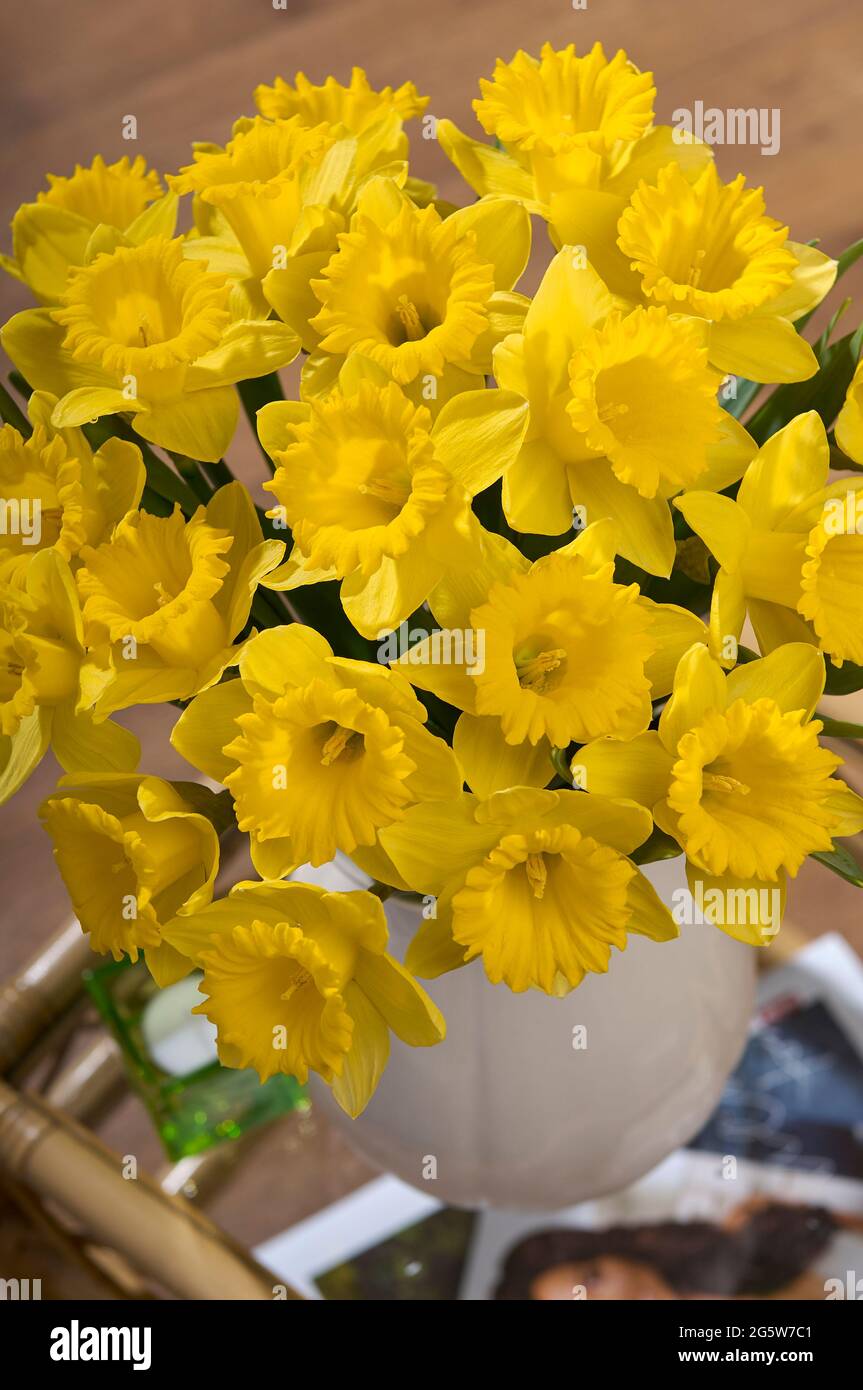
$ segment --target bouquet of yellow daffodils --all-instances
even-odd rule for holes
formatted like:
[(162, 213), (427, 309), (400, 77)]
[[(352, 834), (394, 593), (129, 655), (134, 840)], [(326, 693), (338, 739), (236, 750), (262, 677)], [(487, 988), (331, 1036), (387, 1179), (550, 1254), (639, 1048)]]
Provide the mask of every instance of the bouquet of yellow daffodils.
[[(859, 885), (863, 876), (841, 839), (863, 829), (863, 802), (836, 774), (842, 762), (821, 735), (863, 736), (863, 727), (816, 716), (821, 695), (863, 689), (863, 371), (860, 330), (837, 337), (843, 303), (813, 343), (801, 331), (863, 244), (835, 260), (767, 215), (761, 189), (718, 176), (710, 147), (654, 122), (653, 77), (598, 45), (500, 61), (474, 105), (485, 140), (429, 117), (413, 84), (373, 91), (363, 72), (315, 86), (303, 75), (256, 89), (257, 116), (239, 119), (225, 148), (204, 142), (166, 185), (141, 157), (75, 168), (16, 211), (6, 268), (37, 300), (1, 330), (14, 370), (0, 397), (0, 797), (8, 801), (50, 749), (64, 773), (40, 813), (76, 913), (95, 951), (144, 960), (162, 987), (197, 969), (223, 1065), (323, 1078), (351, 1116), (364, 1109), (387, 1063), (391, 1032), (413, 1047), (440, 1043), (445, 1020), (417, 980), (468, 965), (514, 991), (570, 992), (636, 932), (665, 943), (680, 927), (639, 866), (679, 854), (706, 921), (755, 947), (770, 942), (787, 887), (808, 856)], [(114, 715), (156, 701), (177, 706), (172, 743), (190, 765), (189, 781), (169, 783), (139, 770), (139, 744)], [(406, 122), (419, 117), (467, 182), (466, 206), (457, 209), (409, 172)], [(404, 965), (390, 953), (382, 900), (389, 892), (422, 895), (426, 904)], [(263, 491), (256, 500), (224, 462), (243, 409), (258, 433)], [(258, 877), (213, 900), (221, 836), (246, 834)], [(371, 878), (371, 891), (334, 892), (291, 877), (343, 853)], [(535, 296), (519, 291), (533, 230), (551, 245)], [(296, 398), (286, 399), (279, 372), (302, 354)]]

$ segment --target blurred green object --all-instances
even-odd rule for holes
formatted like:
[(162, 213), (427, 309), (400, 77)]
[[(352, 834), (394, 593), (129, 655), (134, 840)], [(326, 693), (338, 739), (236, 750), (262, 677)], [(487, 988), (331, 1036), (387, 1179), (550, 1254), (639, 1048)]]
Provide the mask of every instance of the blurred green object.
[(149, 1111), (168, 1157), (173, 1161), (201, 1152), (224, 1140), (234, 1139), (286, 1113), (311, 1109), (306, 1089), (290, 1076), (277, 1075), (262, 1084), (254, 1071), (223, 1068), (215, 1058), (214, 1029), (205, 1018), (189, 1014), (193, 1004), (199, 1001), (197, 972), (176, 984), (159, 990), (142, 961), (135, 964), (125, 960), (100, 964), (85, 974), (85, 984), (105, 1023), (121, 1048), (131, 1085)]

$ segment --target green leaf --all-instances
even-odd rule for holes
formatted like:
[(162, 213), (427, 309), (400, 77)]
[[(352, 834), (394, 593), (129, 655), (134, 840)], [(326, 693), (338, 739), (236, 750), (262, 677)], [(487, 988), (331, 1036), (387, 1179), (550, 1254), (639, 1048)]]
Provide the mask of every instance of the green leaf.
[(0, 415), (4, 423), (12, 425), (25, 438), (29, 438), (32, 432), (30, 424), (26, 417), (10, 394), (6, 391), (4, 387), (0, 385)]
[(682, 854), (681, 846), (671, 837), (656, 826), (648, 839), (629, 856), (632, 861), (637, 864), (651, 863), (676, 857)]
[(823, 865), (848, 882), (859, 887), (863, 887), (863, 871), (851, 854), (842, 845), (834, 845), (833, 850), (813, 853), (810, 857)]
[(733, 398), (726, 399), (720, 388), (720, 403), (725, 410), (737, 419), (740, 419), (763, 388), (762, 384), (740, 377), (736, 381), (735, 394)]
[(863, 724), (853, 722), (838, 720), (816, 712), (816, 717), (823, 725), (822, 733), (826, 736), (840, 738), (863, 738)]
[(826, 664), (827, 677), (826, 678), (825, 693), (833, 695), (840, 695), (853, 693), (863, 688), (863, 667), (847, 661), (840, 667), (836, 667), (828, 660)]

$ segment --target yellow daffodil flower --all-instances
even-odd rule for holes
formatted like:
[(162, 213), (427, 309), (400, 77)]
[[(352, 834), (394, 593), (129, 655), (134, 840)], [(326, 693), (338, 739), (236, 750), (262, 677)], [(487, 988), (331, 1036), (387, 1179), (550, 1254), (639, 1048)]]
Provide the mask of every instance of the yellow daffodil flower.
[(109, 722), (96, 723), (90, 711), (111, 677), (110, 669), (85, 650), (83, 624), (75, 584), (68, 565), (56, 549), (45, 549), (36, 554), (28, 565), (21, 585), (0, 584), (0, 804), (5, 803), (32, 773), (49, 747), (66, 771), (129, 771), (136, 768), (140, 751), (137, 739), (130, 732)]
[(411, 972), (430, 979), (480, 956), (489, 980), (518, 992), (534, 988), (560, 997), (579, 985), (587, 972), (606, 973), (613, 945), (624, 951), (630, 931), (664, 942), (679, 935), (670, 913), (629, 857), (652, 831), (649, 814), (635, 803), (571, 791), (554, 792), (515, 787), (482, 799), (464, 793), (453, 801), (414, 806), (401, 822), (383, 831), (380, 839), (406, 881), (418, 892), (436, 897), (436, 916), (425, 921), (408, 949), (406, 962)]
[(13, 257), (0, 256), (0, 267), (27, 285), (39, 301), (52, 305), (58, 303), (64, 291), (69, 270), (84, 265), (90, 257), (87, 251), (107, 231), (123, 235), (125, 241), (135, 246), (155, 235), (174, 236), (178, 202), (175, 194), (165, 194), (157, 172), (148, 169), (142, 155), (131, 161), (127, 156), (108, 166), (101, 156), (96, 156), (89, 167), (76, 166), (70, 177), (48, 176), (49, 189), (38, 193), (36, 202), (20, 206), (12, 221)]
[(233, 383), (271, 372), (291, 362), (301, 347), (298, 339), (284, 323), (234, 318), (230, 290), (223, 276), (208, 273), (201, 264), (183, 258), (183, 241), (155, 237), (139, 245), (100, 252), (91, 263), (70, 275), (60, 308), (22, 311), (7, 322), (0, 335), (5, 350), (31, 385), (61, 397), (51, 416), (55, 428), (72, 428), (109, 414), (128, 413), (137, 434), (165, 448), (204, 461), (217, 462), (232, 440), (240, 407)]
[(342, 127), (352, 135), (360, 138), (357, 147), (358, 172), (363, 175), (407, 159), (409, 154), (408, 138), (404, 131), (404, 122), (421, 115), (427, 107), (429, 98), (420, 96), (413, 82), (405, 82), (397, 89), (388, 86), (376, 92), (371, 86), (363, 68), (353, 67), (349, 85), (345, 86), (329, 75), (322, 85), (313, 84), (302, 71), (297, 73), (292, 84), (277, 76), (272, 85), (260, 84), (254, 91), (254, 101), (261, 115), (271, 120), (289, 119), (296, 115), (308, 129), (324, 123), (331, 127)]
[[(307, 127), (312, 128), (322, 123), (343, 126), (353, 134), (359, 134), (391, 114), (395, 114), (400, 123), (421, 115), (428, 105), (428, 97), (421, 97), (412, 82), (405, 82), (397, 89), (388, 86), (376, 92), (371, 86), (364, 70), (354, 65), (348, 87), (329, 75), (321, 85), (313, 84), (303, 72), (297, 72), (292, 85), (279, 76), (275, 78), (273, 85), (259, 84), (254, 93), (255, 103), (261, 115), (272, 120), (300, 116)], [(393, 156), (406, 153), (406, 147), (400, 146)]]
[[(572, 43), (560, 51), (544, 44), (539, 59), (519, 50), (509, 64), (498, 59), (492, 80), (480, 79), (482, 98), (473, 103), (479, 121), (496, 145), (471, 140), (450, 121), (440, 121), (437, 136), (444, 151), (476, 193), (519, 197), (531, 211), (548, 218), (557, 243), (589, 239), (592, 246), (613, 245), (618, 218), (641, 180), (652, 182), (661, 168), (674, 161), (691, 178), (713, 158), (709, 147), (667, 127), (653, 125), (654, 84), (651, 73), (641, 73), (622, 50), (608, 60), (600, 42), (587, 54), (578, 56)], [(576, 217), (580, 235), (573, 238), (563, 229)]]
[(777, 930), (784, 906), (787, 877), (795, 877), (808, 854), (832, 850), (834, 838), (853, 834), (863, 828), (863, 800), (833, 775), (843, 760), (819, 745), (820, 721), (810, 718), (825, 685), (824, 659), (810, 644), (788, 643), (766, 657), (738, 667), (727, 675), (703, 645), (696, 645), (681, 659), (671, 695), (657, 727), (624, 744), (606, 738), (579, 749), (572, 770), (592, 794), (630, 797), (651, 810), (657, 825), (678, 842), (686, 854), (689, 885), (710, 921), (738, 939), (753, 945), (767, 945)]
[(340, 848), (373, 876), (404, 887), (375, 841), (380, 828), (401, 817), (408, 806), (420, 800), (454, 796), (462, 786), (462, 775), (452, 749), (424, 728), (426, 713), (402, 675), (375, 664), (335, 658), (327, 641), (312, 629), (294, 624), (265, 631), (247, 642), (239, 661), (240, 679), (224, 683), (198, 696), (179, 718), (172, 735), (173, 745), (194, 767), (228, 787), (235, 803), (238, 826), (250, 835), (253, 864), (262, 878), (280, 878), (307, 862), (317, 865), (329, 862)]
[(703, 622), (689, 611), (642, 598), (636, 585), (625, 586), (614, 583), (614, 526), (610, 521), (592, 525), (568, 546), (531, 564), (502, 537), (489, 537), (472, 571), (447, 577), (432, 594), (429, 605), (443, 627), (414, 646), (394, 664), (414, 684), (433, 693), (464, 711), (455, 727), (454, 746), (470, 786), (482, 796), (515, 784), (544, 787), (552, 777), (551, 749), (607, 735), (630, 739), (648, 728), (653, 700), (670, 691), (677, 659), (693, 642), (707, 639)]
[(103, 541), (126, 512), (139, 505), (146, 477), (140, 450), (132, 443), (111, 437), (94, 454), (81, 430), (56, 431), (49, 423), (57, 398), (38, 391), (30, 398), (28, 413), (34, 429), (26, 439), (11, 425), (0, 426), (0, 495), (5, 512), (5, 524), (0, 533), (0, 583), (22, 583), (31, 559), (42, 550), (52, 549), (71, 564), (75, 564), (82, 546)]
[(504, 474), (503, 503), (508, 522), (516, 530), (555, 536), (572, 528), (575, 506), (589, 523), (611, 516), (616, 522), (617, 552), (651, 573), (668, 576), (675, 560), (673, 524), (667, 498), (682, 489), (698, 486), (722, 489), (740, 477), (757, 448), (747, 433), (717, 402), (720, 377), (707, 363), (707, 326), (695, 319), (669, 315), (665, 308), (638, 308), (622, 317), (602, 279), (574, 248), (565, 248), (554, 258), (527, 313), (522, 333), (508, 336), (494, 351), (494, 374), (500, 385), (522, 396), (530, 405), (530, 425), (517, 460)]
[(863, 359), (858, 363), (847, 391), (845, 401), (835, 422), (835, 436), (841, 450), (856, 463), (863, 463)]
[(474, 565), (480, 527), (471, 510), (471, 498), (501, 475), (515, 456), (527, 426), (527, 406), (519, 397), (501, 390), (466, 391), (450, 399), (434, 421), (427, 407), (415, 406), (376, 364), (366, 361), (358, 374), (359, 354), (353, 354), (341, 372), (340, 389), (307, 404), (277, 401), (258, 412), (259, 437), (276, 464), (275, 477), (264, 485), (280, 503), (269, 515), (287, 522), (296, 542), (289, 562), (264, 580), (267, 588), (288, 589), (326, 579), (341, 580), (342, 606), (353, 624), (364, 636), (377, 639), (409, 617), (425, 600), (447, 571)]
[(786, 642), (812, 641), (839, 666), (846, 659), (863, 665), (863, 477), (829, 483), (830, 451), (824, 424), (812, 410), (796, 418), (769, 439), (746, 471), (736, 499), (695, 491), (674, 501), (721, 565), (713, 589), (710, 624), (710, 649), (723, 665), (735, 665), (737, 644), (747, 613), (764, 654)]
[(675, 165), (659, 173), (655, 186), (640, 185), (619, 219), (617, 245), (622, 256), (636, 274), (643, 301), (703, 319), (709, 324), (709, 359), (716, 368), (761, 382), (794, 382), (812, 377), (819, 367), (812, 348), (796, 331), (793, 324), (819, 304), (836, 280), (837, 263), (814, 248), (788, 240), (788, 228), (766, 215), (762, 188), (747, 188), (742, 174), (726, 185), (710, 163), (691, 183)]
[(254, 1067), (262, 1081), (277, 1073), (292, 1075), (304, 1084), (313, 1070), (330, 1085), (336, 1102), (353, 1118), (362, 1112), (373, 1094), (388, 1061), (390, 1030), (409, 1046), (432, 1046), (445, 1038), (445, 1019), (423, 989), (387, 951), (388, 933), (382, 903), (368, 892), (330, 893), (316, 886), (297, 883), (239, 883), (228, 896), (189, 916), (176, 917), (164, 930), (165, 938), (204, 970), (201, 990), (208, 998), (194, 1011), (208, 1017), (217, 1028), (219, 1057), (224, 1067)]
[(80, 923), (94, 951), (136, 961), (141, 950), (156, 982), (164, 987), (184, 977), (194, 966), (162, 938), (162, 927), (179, 913), (193, 912), (210, 902), (219, 863), (219, 838), (209, 814), (217, 797), (206, 788), (195, 784), (172, 784), (154, 777), (79, 775), (61, 779), (56, 790), (41, 805), (39, 815), (53, 842), (55, 860)]
[(391, 124), (386, 134), (376, 127), (353, 134), (343, 124), (333, 125), (324, 119), (310, 127), (304, 114), (269, 120), (262, 116), (237, 122), (227, 146), (199, 145), (194, 152), (195, 162), (168, 180), (177, 193), (193, 193), (197, 234), (188, 239), (186, 255), (204, 259), (211, 270), (227, 275), (253, 315), (275, 309), (311, 351), (319, 337), (309, 329), (309, 321), (320, 307), (310, 288), (310, 280), (320, 273), (337, 248), (337, 235), (347, 228), (360, 188), (383, 157), (387, 173), (403, 182), (408, 169), (404, 160), (392, 162), (390, 154), (381, 148), (379, 135), (398, 137)]
[(82, 550), (83, 567), (76, 575), (91, 646), (109, 646), (113, 680), (98, 701), (97, 711), (102, 715), (133, 704), (185, 699), (215, 683), (228, 665), (235, 663), (242, 647), (231, 645), (248, 619), (254, 592), (262, 576), (277, 565), (285, 552), (282, 541), (264, 540), (250, 496), (238, 481), (220, 489), (188, 522), (177, 507), (170, 517), (157, 517), (142, 511), (128, 513), (105, 544)]
[(492, 349), (505, 335), (520, 328), (529, 301), (512, 291), (525, 267), (530, 249), (530, 220), (524, 208), (514, 200), (487, 198), (442, 218), (434, 207), (417, 208), (393, 180), (375, 177), (363, 189), (349, 231), (339, 236), (339, 249), (311, 285), (320, 306), (310, 325), (320, 337), (320, 346), (303, 369), (303, 389), (306, 397), (328, 389), (345, 356), (356, 351), (378, 363), (402, 386), (418, 379), (434, 383), (455, 378), (459, 389), (480, 384), (477, 380), (490, 372)]

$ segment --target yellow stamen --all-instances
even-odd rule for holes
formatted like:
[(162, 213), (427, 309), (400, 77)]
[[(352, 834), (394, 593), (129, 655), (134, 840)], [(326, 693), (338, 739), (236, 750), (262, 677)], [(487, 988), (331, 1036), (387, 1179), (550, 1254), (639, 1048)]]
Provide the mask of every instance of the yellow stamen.
[(522, 689), (529, 689), (541, 694), (547, 688), (549, 676), (565, 662), (567, 652), (563, 649), (552, 649), (541, 653), (523, 663), (516, 662), (519, 683)]
[(697, 288), (701, 280), (704, 268), (703, 263), (706, 256), (706, 251), (703, 247), (695, 251), (694, 258), (695, 263), (690, 270), (687, 279), (687, 284), (693, 288)]
[(598, 420), (605, 425), (614, 419), (625, 415), (629, 413), (630, 407), (624, 403), (618, 404), (611, 404), (601, 407), (597, 412)]
[(732, 792), (737, 792), (743, 795), (748, 795), (751, 790), (749, 786), (730, 776), (705, 772), (702, 778), (703, 791)]
[(394, 479), (382, 478), (373, 478), (358, 486), (358, 490), (361, 495), (367, 495), (402, 509), (408, 499), (409, 490), (405, 485)]
[(300, 989), (312, 982), (312, 975), (308, 970), (301, 966), (296, 968), (296, 971), (287, 989), (281, 995), (281, 999), (287, 1001)]
[(406, 295), (402, 294), (397, 301), (396, 312), (403, 328), (406, 340), (416, 341), (425, 336), (425, 331), (416, 306), (410, 301)]
[(329, 766), (337, 760), (347, 748), (350, 757), (359, 750), (358, 743), (362, 738), (354, 730), (338, 727), (322, 746), (320, 762), (324, 766)]
[(528, 880), (536, 899), (543, 899), (547, 880), (547, 871), (543, 855), (539, 853), (530, 853), (525, 862), (525, 869)]

